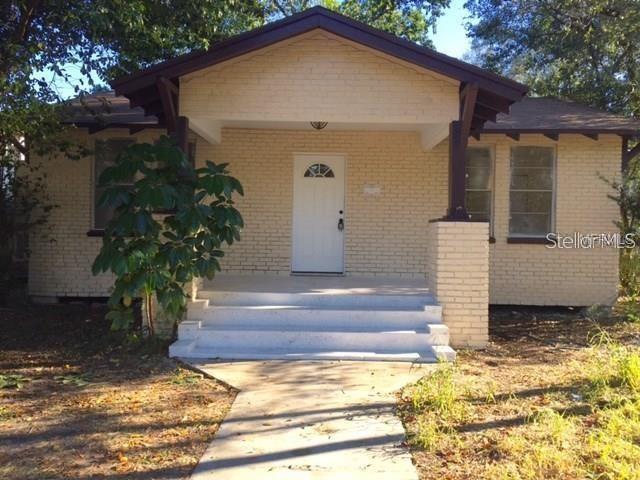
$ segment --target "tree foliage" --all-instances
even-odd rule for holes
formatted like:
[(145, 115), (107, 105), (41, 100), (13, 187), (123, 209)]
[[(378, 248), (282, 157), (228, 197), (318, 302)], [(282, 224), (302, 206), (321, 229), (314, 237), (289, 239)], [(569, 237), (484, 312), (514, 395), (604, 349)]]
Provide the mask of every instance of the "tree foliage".
[(640, 298), (640, 163), (637, 159), (629, 164), (621, 179), (610, 179), (603, 177), (604, 181), (612, 188), (613, 192), (609, 197), (617, 203), (620, 212), (620, 216), (616, 224), (622, 235), (631, 234), (637, 243), (635, 247), (622, 249), (620, 253), (620, 279), (621, 293), (636, 299)]
[(183, 0), (172, 2), (148, 0), (5, 0), (0, 3), (0, 148), (4, 172), (13, 180), (2, 185), (2, 234), (3, 260), (0, 264), (0, 277), (6, 279), (11, 270), (11, 258), (8, 247), (19, 230), (39, 224), (23, 221), (24, 211), (20, 213), (6, 199), (27, 198), (46, 199), (46, 184), (37, 182), (30, 185), (32, 196), (24, 195), (27, 184), (15, 172), (28, 170), (27, 164), (18, 162), (22, 156), (28, 161), (30, 154), (54, 154), (60, 152), (75, 160), (87, 152), (72, 142), (61, 122), (66, 112), (65, 100), (57, 89), (57, 85), (68, 83), (76, 85), (77, 94), (92, 90), (115, 76), (197, 48), (206, 48), (223, 37), (263, 23), (262, 10), (257, 3), (231, 0)]
[(268, 16), (278, 17), (291, 15), (316, 5), (320, 5), (377, 28), (384, 30), (393, 34), (430, 47), (432, 43), (428, 35), (435, 27), (436, 21), (450, 4), (450, 0), (274, 0), (264, 2)]
[(46, 183), (46, 176), (41, 170), (40, 165), (32, 165), (24, 161), (20, 161), (17, 152), (13, 149), (8, 149), (0, 158), (0, 305), (4, 304), (13, 279), (13, 260), (15, 244), (14, 240), (17, 234), (27, 234), (34, 226), (42, 226), (47, 222), (50, 211), (57, 206), (49, 198)]
[(145, 0), (8, 0), (0, 4), (0, 148), (21, 142), (18, 148), (25, 149), (23, 139), (40, 148), (60, 147), (59, 128), (60, 109), (56, 106), (62, 99), (57, 90), (55, 81), (76, 83), (79, 76), (86, 83), (77, 85), (77, 93), (91, 89), (95, 82), (104, 82), (116, 76), (194, 49), (206, 48), (223, 37), (262, 23), (261, 10), (254, 2), (226, 0), (181, 0), (177, 2), (165, 2)]
[(227, 165), (208, 162), (201, 168), (193, 168), (185, 155), (168, 137), (162, 137), (157, 144), (135, 144), (124, 150), (118, 157), (115, 165), (105, 169), (99, 179), (100, 186), (107, 187), (99, 201), (102, 206), (109, 206), (115, 209), (114, 217), (105, 230), (102, 248), (93, 265), (94, 274), (111, 271), (116, 277), (114, 287), (109, 301), (112, 311), (109, 315), (115, 329), (127, 327), (133, 319), (132, 300), (141, 297), (145, 303), (146, 325), (152, 335), (155, 330), (151, 304), (154, 296), (165, 312), (177, 320), (186, 306), (185, 284), (199, 277), (212, 278), (220, 268), (218, 259), (224, 255), (223, 247), (238, 240), (243, 221), (232, 199), (234, 193), (244, 194), (240, 182), (228, 174)]
[(636, 0), (468, 0), (466, 6), (478, 21), (467, 26), (472, 39), (472, 59), (483, 66), (518, 79), (530, 85), (534, 94), (557, 96), (611, 111), (640, 116), (640, 3)]

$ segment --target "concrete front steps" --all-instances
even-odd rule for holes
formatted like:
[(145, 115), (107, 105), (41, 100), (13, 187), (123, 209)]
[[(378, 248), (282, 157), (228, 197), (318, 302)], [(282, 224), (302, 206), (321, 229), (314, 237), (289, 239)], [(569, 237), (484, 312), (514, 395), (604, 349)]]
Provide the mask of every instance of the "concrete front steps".
[(455, 353), (449, 346), (449, 330), (441, 321), (441, 308), (430, 295), (362, 295), (356, 294), (334, 295), (307, 293), (219, 291), (202, 291), (198, 300), (190, 303), (186, 320), (181, 323), (178, 330), (178, 339), (169, 349), (170, 356), (188, 358), (255, 359), (347, 360), (407, 361), (424, 363), (455, 359)]

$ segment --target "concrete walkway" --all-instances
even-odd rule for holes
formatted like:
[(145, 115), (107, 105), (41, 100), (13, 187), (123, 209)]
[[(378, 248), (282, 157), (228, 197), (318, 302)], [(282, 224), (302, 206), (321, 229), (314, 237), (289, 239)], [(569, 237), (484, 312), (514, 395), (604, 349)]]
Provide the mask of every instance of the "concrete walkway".
[(244, 361), (217, 363), (201, 363), (194, 361), (192, 365), (241, 390), (232, 408), (192, 476), (193, 480), (236, 480), (240, 479), (281, 480), (375, 479), (416, 480), (417, 476), (408, 451), (402, 444), (405, 438), (402, 424), (394, 414), (396, 401), (394, 393), (407, 383), (418, 380), (431, 367), (403, 363), (369, 362)]

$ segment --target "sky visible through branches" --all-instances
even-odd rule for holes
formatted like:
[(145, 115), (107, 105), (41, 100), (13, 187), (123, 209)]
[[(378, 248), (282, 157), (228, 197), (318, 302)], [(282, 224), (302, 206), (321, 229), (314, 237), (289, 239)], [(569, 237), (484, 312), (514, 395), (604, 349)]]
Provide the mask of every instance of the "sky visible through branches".
[[(451, 4), (442, 17), (438, 19), (436, 32), (430, 35), (437, 50), (442, 53), (461, 59), (470, 47), (470, 40), (466, 35), (464, 24), (468, 19), (468, 13), (464, 6), (464, 0), (451, 0)], [(69, 73), (69, 81), (64, 80), (56, 77), (54, 73), (50, 71), (45, 71), (41, 73), (42, 77), (48, 81), (54, 83), (57, 90), (61, 97), (66, 99), (76, 97), (74, 88), (77, 84), (83, 89), (88, 89), (88, 84), (85, 77), (81, 74), (78, 67), (74, 65), (67, 65), (63, 68)], [(96, 75), (93, 79), (99, 86), (100, 82)]]

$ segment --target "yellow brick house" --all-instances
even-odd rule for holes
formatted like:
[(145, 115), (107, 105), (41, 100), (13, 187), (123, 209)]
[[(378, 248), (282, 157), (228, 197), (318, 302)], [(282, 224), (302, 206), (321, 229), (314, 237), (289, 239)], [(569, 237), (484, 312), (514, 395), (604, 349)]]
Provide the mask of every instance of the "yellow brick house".
[(45, 162), (56, 210), (48, 227), (55, 243), (32, 238), (29, 287), (31, 297), (45, 302), (65, 297), (100, 297), (108, 295), (111, 278), (91, 275), (91, 264), (101, 245), (100, 235), (111, 213), (95, 206), (95, 180), (102, 167), (130, 142), (149, 141), (170, 132), (199, 165), (207, 160), (230, 163), (231, 173), (242, 181), (246, 194), (237, 204), (247, 223), (240, 242), (230, 248), (222, 263), (223, 274), (200, 287), (170, 353), (177, 356), (240, 358), (337, 358), (426, 361), (454, 355), (449, 346), (483, 346), (488, 338), (488, 304), (583, 305), (612, 302), (617, 295), (618, 251), (614, 248), (556, 248), (552, 234), (614, 234), (618, 210), (602, 177), (619, 178), (622, 164), (638, 152), (627, 148), (629, 139), (640, 134), (640, 122), (553, 98), (527, 98), (527, 86), (374, 29), (320, 7), (315, 8), (216, 44), (211, 50), (178, 57), (113, 82), (115, 93), (97, 94), (85, 100), (92, 106), (109, 105), (99, 119), (78, 107), (69, 122), (75, 126), (71, 134), (95, 153), (75, 163), (62, 158)]

